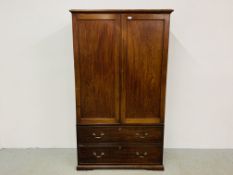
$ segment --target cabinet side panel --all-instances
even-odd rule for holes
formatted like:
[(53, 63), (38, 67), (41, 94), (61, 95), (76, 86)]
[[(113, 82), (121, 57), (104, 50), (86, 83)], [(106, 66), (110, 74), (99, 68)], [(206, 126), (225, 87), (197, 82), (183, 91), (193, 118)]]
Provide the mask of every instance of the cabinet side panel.
[(165, 119), (165, 108), (166, 90), (167, 75), (168, 57), (168, 52), (169, 38), (169, 34), (170, 18), (170, 14), (165, 14), (167, 15), (163, 15), (165, 19), (164, 30), (164, 34), (163, 51), (162, 69), (161, 76), (161, 96), (160, 107), (160, 111), (161, 123), (164, 123)]
[(79, 66), (80, 65), (78, 61), (79, 61), (78, 56), (79, 52), (78, 51), (78, 47), (77, 26), (77, 15), (73, 14), (72, 15), (72, 21), (73, 43), (74, 60), (74, 64), (75, 78), (75, 86), (76, 102), (76, 114), (77, 122), (80, 117), (80, 77)]

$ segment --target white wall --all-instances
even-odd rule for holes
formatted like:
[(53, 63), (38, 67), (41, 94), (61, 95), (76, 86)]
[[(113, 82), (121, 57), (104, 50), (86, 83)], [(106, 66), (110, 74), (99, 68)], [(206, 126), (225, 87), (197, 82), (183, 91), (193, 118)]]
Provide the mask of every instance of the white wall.
[(0, 0), (0, 7), (0, 139), (0, 148), (15, 147), (76, 147), (75, 130), (75, 108), (72, 41), (71, 16), (67, 9), (76, 8), (90, 9), (95, 8), (171, 8), (175, 9), (171, 19), (170, 47), (168, 77), (166, 120), (165, 147), (176, 148), (233, 148), (233, 31), (233, 0), (207, 0), (203, 1), (193, 0), (156, 0), (117, 0), (95, 0), (91, 1), (77, 0), (62, 0), (58, 1), (52, 0), (23, 0), (19, 1), (13, 0)]

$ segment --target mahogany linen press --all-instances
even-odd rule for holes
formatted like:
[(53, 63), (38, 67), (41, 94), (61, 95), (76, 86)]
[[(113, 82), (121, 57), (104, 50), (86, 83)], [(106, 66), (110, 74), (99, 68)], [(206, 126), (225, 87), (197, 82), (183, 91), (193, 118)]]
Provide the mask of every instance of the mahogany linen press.
[(113, 168), (148, 169), (163, 170), (163, 153), (164, 131), (165, 105), (166, 78), (167, 66), (170, 13), (174, 10), (166, 9), (136, 10), (79, 10), (75, 9), (69, 11), (72, 13), (73, 35), (73, 42), (75, 73), (76, 95), (78, 162), (77, 169), (94, 169)]

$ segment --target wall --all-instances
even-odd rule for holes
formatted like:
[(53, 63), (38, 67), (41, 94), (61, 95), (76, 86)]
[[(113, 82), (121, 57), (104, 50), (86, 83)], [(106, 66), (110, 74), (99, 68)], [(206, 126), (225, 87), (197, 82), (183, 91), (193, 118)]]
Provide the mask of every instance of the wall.
[(72, 8), (120, 8), (171, 8), (175, 9), (171, 19), (170, 47), (168, 77), (165, 146), (171, 148), (233, 148), (233, 45), (233, 12), (233, 0), (208, 0), (204, 1), (192, 0), (157, 1), (151, 0), (120, 0), (116, 1), (110, 0), (96, 0), (90, 1), (72, 0), (68, 1), (62, 0), (58, 1), (52, 0), (23, 0), (19, 1), (3, 0), (0, 3), (0, 83), (0, 148), (17, 147), (17, 148), (34, 147), (76, 147), (75, 130), (75, 113), (74, 80), (71, 20), (71, 16), (68, 10)]

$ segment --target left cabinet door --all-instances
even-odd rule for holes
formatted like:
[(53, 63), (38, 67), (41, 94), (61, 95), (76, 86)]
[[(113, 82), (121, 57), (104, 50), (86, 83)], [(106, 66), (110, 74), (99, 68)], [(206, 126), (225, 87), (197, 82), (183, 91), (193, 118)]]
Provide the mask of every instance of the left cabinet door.
[(72, 13), (73, 29), (74, 57), (75, 66), (76, 94), (77, 124), (110, 124), (119, 123), (119, 73), (120, 39), (121, 35), (120, 22), (120, 16), (116, 14), (86, 14)]

